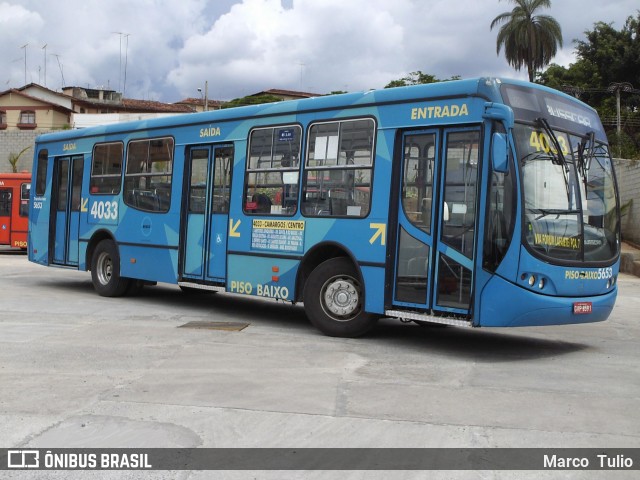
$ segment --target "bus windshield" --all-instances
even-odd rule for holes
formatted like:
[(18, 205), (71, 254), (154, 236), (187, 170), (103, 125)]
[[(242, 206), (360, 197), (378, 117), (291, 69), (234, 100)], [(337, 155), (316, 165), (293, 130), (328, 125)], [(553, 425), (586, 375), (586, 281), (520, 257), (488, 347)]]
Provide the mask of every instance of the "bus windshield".
[(617, 256), (619, 247), (617, 216), (617, 199), (611, 159), (606, 145), (596, 140), (593, 131), (585, 135), (552, 129), (544, 119), (537, 119), (533, 125), (516, 124), (514, 132), (522, 177), (524, 208), (524, 239), (531, 251), (547, 260), (561, 260), (567, 262), (603, 262), (612, 260)]

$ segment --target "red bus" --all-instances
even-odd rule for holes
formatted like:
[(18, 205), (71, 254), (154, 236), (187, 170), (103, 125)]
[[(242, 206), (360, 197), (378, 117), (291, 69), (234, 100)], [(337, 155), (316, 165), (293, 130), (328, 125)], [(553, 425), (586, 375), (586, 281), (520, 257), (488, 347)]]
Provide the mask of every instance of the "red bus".
[(28, 218), (29, 208), (31, 174), (27, 172), (22, 173), (0, 173), (0, 245), (6, 245), (17, 248), (26, 249), (27, 245)]

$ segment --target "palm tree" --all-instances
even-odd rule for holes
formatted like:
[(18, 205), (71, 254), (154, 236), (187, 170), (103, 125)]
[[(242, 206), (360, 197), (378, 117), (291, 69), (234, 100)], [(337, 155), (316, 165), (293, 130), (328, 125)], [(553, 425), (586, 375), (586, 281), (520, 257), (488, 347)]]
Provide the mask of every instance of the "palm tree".
[(542, 8), (547, 8), (551, 6), (550, 0), (508, 0), (516, 4), (512, 11), (500, 14), (491, 22), (491, 29), (502, 23), (497, 36), (497, 53), (500, 54), (500, 50), (504, 46), (505, 56), (509, 64), (513, 66), (516, 70), (520, 70), (523, 66), (527, 67), (529, 79), (533, 83), (537, 71), (549, 64), (557, 52), (558, 46), (562, 47), (562, 36), (560, 24), (552, 17), (547, 15), (536, 15), (536, 11)]
[(12, 173), (17, 173), (18, 171), (17, 165), (21, 156), (29, 149), (32, 148), (30, 146), (26, 147), (18, 154), (12, 153), (9, 154), (8, 160), (12, 168)]

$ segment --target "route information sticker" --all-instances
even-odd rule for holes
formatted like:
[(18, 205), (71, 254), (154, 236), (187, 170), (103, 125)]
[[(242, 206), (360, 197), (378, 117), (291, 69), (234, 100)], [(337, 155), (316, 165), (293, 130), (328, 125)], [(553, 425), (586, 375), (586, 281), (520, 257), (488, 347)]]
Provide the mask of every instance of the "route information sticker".
[(291, 253), (302, 253), (304, 249), (304, 243), (305, 221), (281, 220), (266, 220), (254, 219), (252, 224), (251, 249), (286, 252)]

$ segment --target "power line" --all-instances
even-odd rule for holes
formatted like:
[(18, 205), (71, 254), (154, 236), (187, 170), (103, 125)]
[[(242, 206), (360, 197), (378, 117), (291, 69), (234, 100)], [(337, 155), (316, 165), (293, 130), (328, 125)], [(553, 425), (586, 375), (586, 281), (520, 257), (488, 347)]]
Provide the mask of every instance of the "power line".
[[(581, 87), (565, 84), (559, 89), (562, 91), (578, 97), (583, 93), (615, 93), (615, 89), (611, 85), (608, 87)], [(622, 92), (634, 94), (640, 94), (640, 90), (633, 88), (633, 86), (627, 82), (623, 82), (619, 84), (621, 85), (623, 84), (627, 86), (621, 89)], [(619, 85), (617, 84), (611, 84), (614, 85)]]

